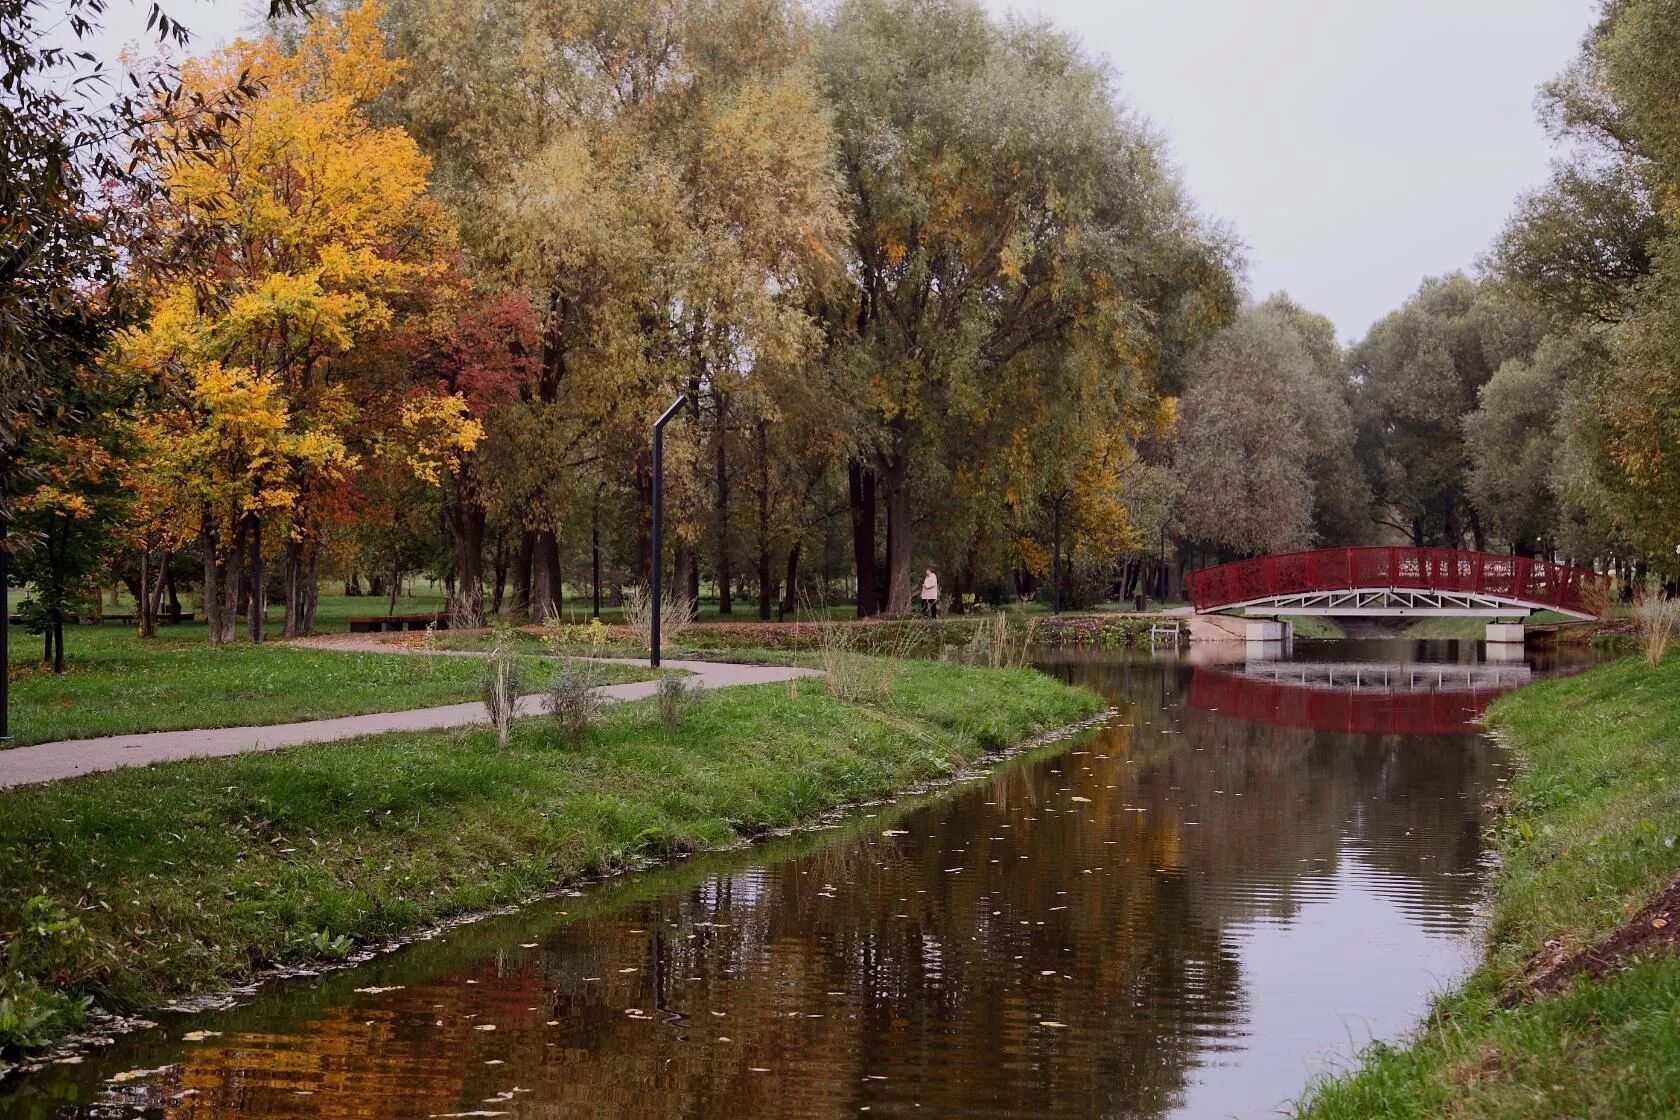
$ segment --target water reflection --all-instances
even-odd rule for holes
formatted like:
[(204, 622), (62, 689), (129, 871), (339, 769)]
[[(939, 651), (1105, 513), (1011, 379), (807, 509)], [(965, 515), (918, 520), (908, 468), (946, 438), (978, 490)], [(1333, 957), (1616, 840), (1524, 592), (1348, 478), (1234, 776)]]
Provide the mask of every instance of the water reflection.
[[(710, 859), (476, 925), (354, 971), (284, 986), (232, 1012), (172, 1020), (85, 1060), (23, 1081), (0, 1107), (6, 1116), (317, 1117), (543, 1116), (712, 1117), (891, 1115), (1130, 1117), (1269, 1115), (1313, 1074), (1373, 1034), (1396, 1036), (1469, 959), (1469, 928), (1483, 870), (1480, 807), (1504, 774), (1500, 754), (1479, 736), (1418, 731), (1402, 720), (1337, 724), (1254, 716), (1280, 707), (1228, 702), (1228, 689), (1292, 687), (1229, 670), (1101, 658), (1062, 660), (1049, 669), (1103, 690), (1122, 711), (1112, 725), (1072, 746), (1013, 767), (961, 795), (880, 811), (838, 832)], [(113, 1086), (105, 1079), (138, 1067), (156, 1071)], [(219, 1032), (187, 1043), (186, 1030)]]

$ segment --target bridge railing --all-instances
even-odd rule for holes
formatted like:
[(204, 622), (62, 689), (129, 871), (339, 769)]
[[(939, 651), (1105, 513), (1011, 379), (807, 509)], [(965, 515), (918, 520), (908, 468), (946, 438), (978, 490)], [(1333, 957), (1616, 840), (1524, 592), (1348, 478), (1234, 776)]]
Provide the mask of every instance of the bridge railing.
[(1299, 593), (1375, 588), (1476, 593), (1494, 595), (1580, 613), (1593, 613), (1592, 590), (1603, 578), (1586, 570), (1539, 559), (1441, 548), (1355, 547), (1280, 554), (1221, 565), (1191, 573), (1186, 581), (1191, 602), (1198, 611), (1215, 610), (1232, 605)]

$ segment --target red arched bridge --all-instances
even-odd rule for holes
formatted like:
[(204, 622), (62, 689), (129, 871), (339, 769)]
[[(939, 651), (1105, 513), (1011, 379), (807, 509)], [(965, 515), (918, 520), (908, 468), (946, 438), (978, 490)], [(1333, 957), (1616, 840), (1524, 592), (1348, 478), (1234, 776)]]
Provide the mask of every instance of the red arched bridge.
[(1545, 609), (1581, 619), (1595, 618), (1603, 600), (1605, 580), (1594, 572), (1533, 558), (1436, 548), (1364, 547), (1317, 550), (1268, 556), (1200, 570), (1187, 577), (1190, 600), (1198, 613), (1238, 609), (1250, 615), (1519, 617)]

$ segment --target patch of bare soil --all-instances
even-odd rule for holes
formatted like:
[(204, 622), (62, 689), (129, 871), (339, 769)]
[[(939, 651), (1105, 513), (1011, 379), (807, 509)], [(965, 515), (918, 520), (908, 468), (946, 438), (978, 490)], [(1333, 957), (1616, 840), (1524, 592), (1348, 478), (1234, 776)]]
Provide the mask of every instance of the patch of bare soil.
[(1527, 983), (1506, 993), (1501, 1002), (1508, 1008), (1557, 991), (1578, 975), (1585, 974), (1595, 979), (1680, 948), (1680, 877), (1678, 877), (1636, 916), (1599, 943), (1571, 954), (1557, 957), (1557, 943), (1551, 942), (1529, 962)]

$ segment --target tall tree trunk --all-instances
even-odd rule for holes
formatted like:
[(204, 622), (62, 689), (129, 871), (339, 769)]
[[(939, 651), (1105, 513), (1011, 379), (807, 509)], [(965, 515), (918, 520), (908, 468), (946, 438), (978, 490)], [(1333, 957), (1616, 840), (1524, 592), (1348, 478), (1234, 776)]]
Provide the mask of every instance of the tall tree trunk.
[(715, 492), (714, 524), (716, 551), (716, 578), (719, 600), (718, 610), (721, 615), (732, 615), (732, 577), (729, 543), (729, 505), (730, 493), (724, 423), (725, 399), (720, 395), (717, 402), (717, 429), (715, 437)]
[(308, 547), (304, 583), (303, 615), (301, 625), (302, 634), (313, 635), (316, 631), (316, 616), (319, 594), (319, 564), (321, 549), (318, 541), (310, 541)]
[(868, 617), (876, 612), (878, 594), (876, 582), (876, 528), (877, 516), (875, 473), (855, 458), (847, 463), (853, 551), (857, 585), (857, 617)]
[(673, 562), (673, 574), (671, 586), (671, 595), (673, 599), (689, 595), (696, 564), (693, 547), (679, 542), (674, 549)]
[(911, 567), (912, 555), (911, 507), (906, 458), (902, 452), (883, 458), (880, 464), (881, 482), (885, 489), (885, 506), (887, 519), (888, 597), (889, 610), (895, 612), (909, 610), (913, 592)]
[(592, 510), (591, 531), (591, 617), (599, 620), (601, 611), (601, 569), (600, 558), (599, 511), (598, 502)]
[(255, 514), (247, 514), (248, 574), (250, 592), (247, 621), (248, 640), (255, 645), (263, 641), (265, 595), (265, 576), (262, 549), (262, 523)]
[(652, 490), (652, 470), (651, 453), (647, 453), (639, 460), (635, 473), (637, 499), (640, 515), (637, 520), (637, 542), (638, 576), (643, 588), (651, 588), (652, 571), (655, 560), (651, 530)]
[(535, 532), (522, 529), (514, 553), (512, 571), (513, 594), (512, 613), (516, 618), (529, 620), (531, 616), (532, 559), (534, 550)]
[(450, 625), (481, 629), (485, 622), (483, 606), (483, 537), (486, 515), (482, 506), (464, 500), (454, 504), (448, 511), (447, 517), (455, 551), (457, 586), (453, 600), (449, 605)]
[(302, 578), (303, 544), (294, 537), (287, 541), (284, 551), (283, 584), (283, 636), (288, 640), (300, 636), (302, 629), (302, 599), (304, 590)]
[(790, 548), (786, 562), (785, 579), (780, 613), (783, 620), (796, 612), (796, 593), (801, 547), (801, 543), (797, 541)]
[(1065, 493), (1055, 499), (1053, 506), (1052, 588), (1053, 613), (1060, 614), (1063, 607), (1064, 595), (1061, 548), (1062, 511), (1065, 498)]
[(201, 512), (199, 539), (203, 568), (202, 589), (202, 607), (206, 622), (208, 639), (212, 645), (221, 644), (221, 591), (219, 583), (220, 567), (216, 562), (217, 542), (209, 510), (207, 505)]
[(775, 589), (771, 574), (770, 519), (771, 505), (769, 464), (766, 423), (761, 419), (756, 423), (755, 439), (759, 470), (757, 522), (758, 610), (760, 621), (768, 621), (771, 617)]
[(146, 639), (156, 637), (156, 624), (154, 602), (150, 587), (151, 579), (151, 551), (148, 547), (140, 550), (139, 594), (136, 598), (139, 634), (139, 638)]
[(172, 624), (181, 622), (182, 609), (172, 564), (172, 553), (166, 549), (164, 555), (163, 568), (160, 574), (163, 582), (168, 605), (168, 615)]
[(492, 593), (491, 613), (499, 617), (502, 612), (509, 567), (509, 552), (507, 546), (507, 537), (505, 532), (498, 532), (493, 558), (494, 578)]
[(531, 617), (536, 620), (558, 617), (562, 603), (561, 574), (556, 536), (552, 529), (543, 529), (536, 532), (533, 543), (532, 564)]

